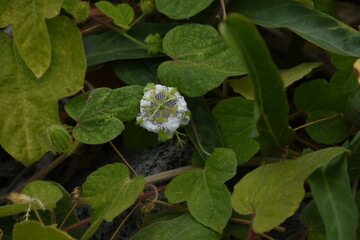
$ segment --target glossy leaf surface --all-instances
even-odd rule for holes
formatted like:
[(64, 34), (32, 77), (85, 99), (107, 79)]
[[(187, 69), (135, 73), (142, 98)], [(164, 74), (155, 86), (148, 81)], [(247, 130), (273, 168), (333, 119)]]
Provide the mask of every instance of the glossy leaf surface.
[(41, 0), (14, 0), (10, 1), (6, 0), (1, 0), (0, 4), (4, 8), (0, 10), (0, 27), (4, 27), (10, 24), (12, 25), (13, 30), (12, 30), (17, 48), (21, 57), (26, 65), (38, 79), (47, 71), (51, 61), (52, 48), (48, 31), (48, 28), (45, 19), (52, 18), (59, 14), (63, 0), (55, 0), (51, 1)]
[(185, 24), (187, 25), (178, 26), (167, 33), (163, 42), (163, 48), (165, 53), (172, 58), (172, 61), (167, 61), (161, 64), (158, 69), (158, 76), (163, 84), (177, 88), (182, 93), (191, 97), (200, 96), (217, 87), (228, 77), (238, 75), (245, 74), (247, 71), (241, 61), (230, 52), (214, 28), (208, 26), (197, 24)]
[(150, 225), (139, 231), (131, 240), (146, 240), (150, 239), (163, 240), (170, 240), (168, 239), (177, 240), (187, 240), (191, 239), (202, 240), (219, 240), (220, 238), (219, 234), (207, 227), (198, 222), (189, 214), (185, 214), (181, 216), (169, 221), (160, 221)]
[(210, 5), (213, 1), (214, 0), (200, 0), (196, 1), (190, 0), (155, 0), (157, 10), (162, 13), (173, 19), (183, 19), (191, 17), (203, 10)]
[(313, 197), (317, 204), (321, 216), (325, 225), (327, 240), (356, 240), (357, 221), (358, 215), (357, 208), (352, 196), (350, 185), (349, 177), (347, 173), (347, 163), (345, 155), (343, 155), (332, 160), (314, 172), (308, 179), (312, 192)]
[(216, 148), (205, 164), (205, 169), (196, 169), (190, 170), (174, 178), (166, 187), (165, 195), (171, 203), (176, 203), (186, 201), (191, 214), (196, 220), (218, 232), (221, 233), (225, 227), (231, 215), (232, 211), (230, 200), (230, 192), (223, 183), (235, 175), (237, 163), (235, 155), (232, 150), (223, 148)]
[(235, 185), (232, 197), (232, 205), (236, 212), (246, 215), (251, 214), (255, 214), (252, 224), (254, 231), (259, 232), (265, 232), (270, 230), (284, 221), (288, 217), (292, 215), (297, 209), (304, 196), (304, 191), (303, 184), (306, 178), (315, 170), (323, 164), (332, 159), (344, 153), (346, 149), (339, 147), (334, 147), (321, 150), (307, 154), (295, 160), (287, 160), (273, 164), (268, 164), (261, 166), (249, 173)]
[(109, 164), (94, 171), (87, 179), (83, 186), (83, 194), (85, 202), (91, 206), (93, 210), (92, 216), (93, 222), (101, 218), (109, 222), (113, 221), (113, 219), (133, 204), (142, 191), (145, 185), (145, 178), (138, 176), (130, 180), (130, 176), (128, 168), (124, 164), (118, 163)]
[(213, 110), (213, 114), (219, 125), (222, 137), (224, 141), (225, 147), (232, 149), (235, 153), (237, 158), (238, 164), (244, 163), (250, 159), (260, 148), (259, 143), (252, 139), (252, 133), (255, 129), (256, 124), (254, 114), (255, 103), (239, 97), (221, 101)]
[(21, 59), (12, 40), (8, 38), (6, 34), (0, 32), (0, 68), (0, 107), (1, 111), (0, 118), (0, 142), (7, 152), (27, 166), (41, 158), (48, 150), (44, 142), (44, 137), (48, 126), (59, 123), (58, 110), (58, 100), (66, 96), (73, 95), (82, 88), (83, 84), (86, 66), (81, 37), (79, 31), (70, 20), (64, 17), (58, 17), (48, 21), (48, 26), (51, 42), (52, 40), (52, 64), (46, 73), (39, 80), (34, 76)]
[(233, 14), (228, 17), (227, 21), (220, 25), (220, 30), (225, 40), (233, 51), (244, 60), (247, 66), (249, 73), (255, 92), (256, 106), (255, 110), (256, 128), (255, 138), (260, 144), (261, 148), (267, 155), (276, 149), (281, 150), (292, 140), (293, 133), (288, 126), (287, 115), (289, 110), (286, 96), (284, 90), (283, 83), (276, 67), (265, 44), (255, 26), (248, 21), (245, 17), (237, 14)]
[(73, 134), (75, 138), (82, 142), (90, 144), (99, 144), (104, 143), (113, 139), (119, 135), (123, 131), (124, 127), (122, 121), (127, 121), (136, 117), (139, 112), (140, 100), (143, 94), (143, 87), (137, 86), (130, 86), (112, 90), (108, 88), (99, 88), (75, 98), (68, 102), (65, 107), (68, 114), (77, 121), (77, 125), (73, 130)]
[(234, 1), (234, 5), (229, 8), (246, 16), (257, 24), (265, 27), (278, 28), (283, 27), (288, 28), (302, 37), (320, 47), (332, 52), (343, 55), (360, 57), (360, 33), (347, 25), (326, 14), (311, 8), (292, 0), (275, 0), (271, 1), (263, 0), (256, 0), (254, 1)]

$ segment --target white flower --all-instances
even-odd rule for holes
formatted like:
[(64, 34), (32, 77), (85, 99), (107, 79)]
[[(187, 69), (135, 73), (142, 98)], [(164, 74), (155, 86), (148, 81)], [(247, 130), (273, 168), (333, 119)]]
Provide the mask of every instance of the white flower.
[(184, 99), (176, 89), (172, 87), (169, 87), (157, 84), (147, 84), (144, 90), (144, 95), (140, 102), (140, 112), (137, 118), (137, 123), (141, 126), (149, 131), (162, 134), (163, 132), (168, 140), (170, 139), (176, 131), (181, 125), (187, 125), (190, 118), (190, 112)]

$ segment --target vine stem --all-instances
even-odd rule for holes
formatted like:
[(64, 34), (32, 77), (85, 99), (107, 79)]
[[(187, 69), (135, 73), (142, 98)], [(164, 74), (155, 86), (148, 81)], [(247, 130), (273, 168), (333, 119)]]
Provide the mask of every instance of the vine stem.
[[(64, 153), (57, 158), (47, 166), (45, 167), (37, 173), (25, 181), (18, 187), (14, 190), (11, 192), (18, 192), (24, 188), (27, 184), (35, 180), (41, 179), (43, 177), (47, 174), (62, 162), (66, 159), (67, 159), (68, 155), (67, 153)], [(2, 195), (0, 198), (0, 202), (5, 201), (9, 195), (11, 193), (9, 193)]]
[(227, 16), (225, 4), (224, 0), (220, 0), (220, 2), (222, 10), (223, 17), (223, 21), (226, 21), (227, 20)]
[(112, 30), (117, 32), (128, 39), (141, 47), (145, 49), (148, 49), (148, 46), (136, 39), (126, 33), (124, 29), (119, 28), (113, 25), (109, 22), (104, 21), (99, 18), (94, 16), (90, 16), (91, 19), (99, 23)]
[(321, 122), (329, 120), (342, 115), (341, 113), (338, 113), (332, 116), (321, 119), (319, 119), (315, 121), (308, 123), (293, 129), (295, 131), (297, 131), (305, 127)]
[(136, 172), (128, 162), (123, 156), (120, 152), (112, 142), (113, 141), (109, 141), (110, 144), (115, 151), (118, 155), (124, 162), (128, 167), (135, 175), (135, 176), (139, 176), (138, 175)]
[(137, 208), (140, 205), (141, 201), (139, 201), (126, 217), (125, 217), (116, 230), (110, 239), (111, 240), (113, 240), (116, 236), (116, 235), (123, 225), (132, 214)]

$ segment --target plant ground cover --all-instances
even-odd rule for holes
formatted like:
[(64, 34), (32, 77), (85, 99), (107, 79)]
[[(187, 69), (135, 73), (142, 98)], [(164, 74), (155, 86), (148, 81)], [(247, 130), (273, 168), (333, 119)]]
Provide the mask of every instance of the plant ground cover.
[[(0, 0), (0, 143), (2, 147), (0, 157), (0, 239), (99, 239), (100, 227), (107, 223), (119, 224), (109, 235), (100, 239), (124, 239), (120, 232), (140, 228), (130, 238), (134, 240), (157, 239), (204, 239), (208, 240), (233, 239), (305, 239), (354, 240), (359, 238), (358, 229), (359, 130), (360, 34), (357, 30), (360, 20), (356, 13), (360, 3), (325, 0), (256, 0), (252, 1), (236, 0), (142, 0), (85, 2), (78, 0), (55, 0), (50, 3), (44, 0)], [(91, 214), (85, 217), (74, 213), (85, 207)], [(135, 224), (127, 219), (136, 215), (140, 216)], [(160, 147), (160, 153), (151, 152)]]

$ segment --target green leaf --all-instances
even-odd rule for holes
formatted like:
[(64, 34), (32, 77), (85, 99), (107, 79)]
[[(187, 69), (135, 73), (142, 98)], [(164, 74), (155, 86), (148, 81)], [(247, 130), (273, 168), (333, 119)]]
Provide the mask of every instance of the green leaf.
[(307, 118), (306, 123), (311, 123), (321, 119), (331, 118), (332, 119), (325, 120), (311, 125), (306, 127), (306, 131), (311, 138), (319, 143), (328, 144), (340, 143), (348, 137), (350, 133), (350, 127), (348, 123), (344, 117), (338, 114), (341, 114), (337, 111), (326, 109), (322, 109), (317, 111), (312, 111)]
[(311, 201), (303, 210), (301, 213), (300, 218), (302, 223), (309, 229), (308, 240), (327, 240), (325, 232), (325, 227), (322, 220), (317, 207), (315, 201)]
[(51, 182), (41, 181), (34, 181), (25, 186), (25, 188), (20, 192), (27, 195), (33, 198), (40, 200), (46, 209), (52, 209), (56, 207), (56, 203), (63, 197), (63, 193), (61, 189), (55, 184)]
[(100, 218), (104, 219), (109, 222), (113, 221), (113, 219), (133, 204), (141, 193), (145, 185), (145, 178), (140, 176), (130, 179), (129, 169), (123, 164), (119, 163), (112, 163), (98, 169), (89, 176), (83, 186), (83, 195), (85, 202), (93, 208), (92, 220), (95, 221)]
[(202, 240), (219, 240), (220, 238), (219, 234), (199, 223), (189, 214), (185, 214), (181, 216), (169, 221), (160, 221), (150, 225), (139, 231), (131, 240), (146, 240), (150, 239), (163, 240), (187, 240), (191, 239)]
[(155, 0), (157, 10), (162, 13), (173, 19), (183, 19), (191, 17), (195, 15), (206, 8), (207, 7), (214, 1), (212, 0), (200, 0), (196, 1), (190, 0)]
[(163, 43), (163, 49), (166, 54), (174, 60), (167, 61), (161, 64), (158, 69), (158, 76), (162, 83), (166, 85), (176, 87), (182, 93), (191, 97), (200, 96), (217, 87), (229, 76), (241, 75), (247, 72), (244, 65), (229, 50), (213, 27), (197, 24), (187, 24), (176, 27), (168, 32), (165, 37)]
[(214, 152), (215, 148), (224, 147), (224, 145), (220, 131), (216, 122), (212, 115), (208, 105), (203, 97), (198, 97), (194, 98), (187, 98), (186, 100), (188, 107), (191, 112), (191, 123), (185, 126), (184, 127), (187, 135), (194, 145), (201, 158), (203, 162), (202, 163), (206, 161), (209, 156), (205, 153), (209, 153)]
[(266, 27), (275, 28), (285, 27), (291, 30), (307, 40), (324, 49), (338, 54), (350, 56), (360, 57), (360, 33), (347, 25), (326, 14), (291, 0), (275, 0), (271, 1), (263, 0), (257, 0), (253, 1), (234, 1), (234, 5), (227, 7), (246, 16), (256, 24)]
[(207, 226), (220, 233), (222, 232), (231, 216), (232, 210), (230, 200), (230, 193), (224, 183), (235, 175), (237, 163), (235, 155), (232, 150), (223, 148), (216, 148), (205, 164), (205, 169), (196, 169), (190, 170), (174, 178), (166, 187), (165, 195), (171, 203), (176, 203), (186, 201), (191, 214), (197, 221)]
[[(59, 14), (63, 0), (55, 0), (51, 1), (41, 0), (12, 0), (11, 3), (3, 3), (6, 2), (10, 2), (7, 0), (1, 0), (0, 5), (5, 4), (4, 8), (7, 13), (2, 18), (0, 15), (0, 27), (4, 27), (11, 23), (12, 27), (12, 30), (17, 48), (21, 57), (24, 61), (27, 67), (30, 68), (34, 75), (39, 78), (45, 73), (50, 65), (51, 59), (51, 47), (50, 39), (45, 19), (52, 18)], [(1, 11), (0, 9), (0, 14), (5, 14)]]
[(1, 111), (0, 118), (0, 142), (4, 149), (16, 159), (20, 161), (26, 166), (40, 159), (48, 150), (44, 142), (47, 126), (59, 123), (58, 108), (58, 100), (66, 96), (74, 94), (82, 88), (85, 74), (86, 66), (83, 48), (79, 31), (70, 20), (65, 17), (58, 17), (48, 21), (48, 26), (50, 37), (52, 44), (52, 64), (46, 73), (40, 79), (36, 79), (35, 77), (20, 58), (13, 41), (4, 33), (0, 32), (0, 68), (0, 107)]
[[(61, 190), (58, 186), (51, 182), (41, 181), (33, 181), (26, 186), (20, 193), (26, 195), (34, 201), (30, 202), (36, 204), (32, 204), (33, 207), (40, 208), (38, 200), (42, 205), (46, 209), (51, 209), (55, 208), (56, 204), (63, 196), (63, 194)], [(22, 200), (20, 195), (16, 193), (10, 194), (9, 199), (15, 203), (12, 205), (0, 206), (0, 217), (8, 216), (23, 212), (27, 210), (30, 203)]]
[(162, 61), (155, 58), (150, 59), (126, 60), (112, 62), (111, 66), (117, 76), (124, 82), (130, 85), (137, 85), (146, 86), (147, 83), (159, 83), (157, 76), (157, 68)]
[(332, 160), (314, 172), (308, 179), (312, 192), (313, 197), (317, 204), (321, 216), (325, 225), (326, 233), (326, 240), (356, 240), (357, 220), (357, 207), (352, 197), (349, 178), (347, 171), (347, 165), (346, 156), (342, 155)]
[(137, 86), (130, 86), (113, 90), (106, 88), (97, 88), (92, 91), (77, 97), (68, 102), (65, 106), (65, 109), (70, 116), (77, 121), (77, 125), (73, 130), (73, 134), (75, 138), (84, 143), (91, 144), (101, 144), (111, 140), (118, 136), (124, 129), (123, 121), (127, 121), (136, 117), (139, 112), (140, 103), (143, 93), (143, 87)]
[[(105, 62), (114, 60), (127, 59), (151, 58), (153, 57), (164, 56), (160, 54), (156, 55), (148, 53), (147, 49), (144, 48), (131, 41), (120, 34), (114, 31), (109, 30), (99, 34), (95, 34), (87, 36), (83, 39), (87, 60), (88, 67)], [(167, 31), (168, 31), (178, 24), (153, 24), (150, 23), (146, 24), (138, 24), (131, 28), (127, 33), (136, 39), (142, 41), (150, 34), (154, 34), (159, 33), (163, 37)]]
[[(305, 76), (309, 74), (313, 69), (318, 67), (323, 63), (314, 62), (312, 63), (303, 63), (299, 65), (289, 69), (283, 70), (280, 71), (280, 75), (282, 79), (284, 84), (284, 88), (286, 88), (295, 82), (301, 79)], [(252, 82), (249, 76), (246, 76), (239, 79), (230, 79), (228, 80), (231, 87), (233, 88), (234, 92), (238, 93), (245, 97), (245, 98), (249, 100), (255, 100), (254, 91), (252, 86)]]
[(357, 132), (357, 133), (350, 143), (349, 148), (351, 150), (351, 154), (348, 158), (347, 161), (348, 159), (349, 174), (351, 181), (358, 180), (360, 177), (360, 132)]
[(238, 56), (243, 58), (246, 63), (255, 92), (256, 106), (255, 110), (256, 128), (255, 138), (260, 144), (261, 148), (267, 155), (276, 149), (281, 150), (292, 141), (293, 133), (288, 126), (287, 116), (289, 109), (286, 96), (284, 91), (284, 87), (279, 73), (262, 38), (254, 25), (249, 22), (245, 17), (237, 14), (233, 14), (228, 17), (227, 21), (220, 25), (220, 30), (223, 35), (225, 40), (231, 48)]
[(15, 224), (15, 225), (13, 233), (13, 239), (16, 240), (37, 240), (42, 239), (63, 240), (76, 240), (73, 238), (65, 232), (61, 231), (62, 230), (57, 229), (55, 225), (48, 226), (44, 226), (40, 223), (35, 221), (26, 221)]
[(134, 17), (134, 11), (130, 5), (125, 3), (117, 4), (119, 5), (115, 6), (111, 3), (106, 1), (100, 1), (95, 4), (103, 13), (104, 13), (113, 19), (115, 24), (120, 27), (125, 29), (129, 29), (129, 24), (133, 21)]
[(239, 97), (221, 101), (213, 110), (213, 114), (219, 125), (222, 137), (224, 141), (225, 147), (232, 149), (235, 153), (237, 158), (238, 164), (244, 163), (250, 159), (260, 148), (259, 144), (254, 140), (252, 139), (251, 135), (255, 128), (256, 123), (254, 116), (254, 111), (255, 103)]
[(104, 219), (101, 217), (97, 219), (98, 220), (93, 221), (91, 225), (84, 234), (81, 239), (82, 240), (87, 240), (91, 238), (99, 227), (103, 221)]
[(254, 214), (252, 225), (254, 230), (259, 233), (268, 231), (281, 223), (288, 217), (294, 214), (304, 196), (303, 184), (306, 178), (315, 170), (323, 164), (332, 159), (344, 153), (346, 149), (339, 147), (334, 147), (321, 150), (307, 154), (295, 160), (287, 160), (279, 163), (263, 165), (248, 174), (235, 185), (232, 197), (232, 205), (235, 211), (245, 215)]
[(81, 22), (85, 21), (88, 17), (90, 12), (90, 9), (89, 2), (87, 2), (79, 0), (64, 0), (62, 7), (65, 11), (74, 16), (77, 21)]

